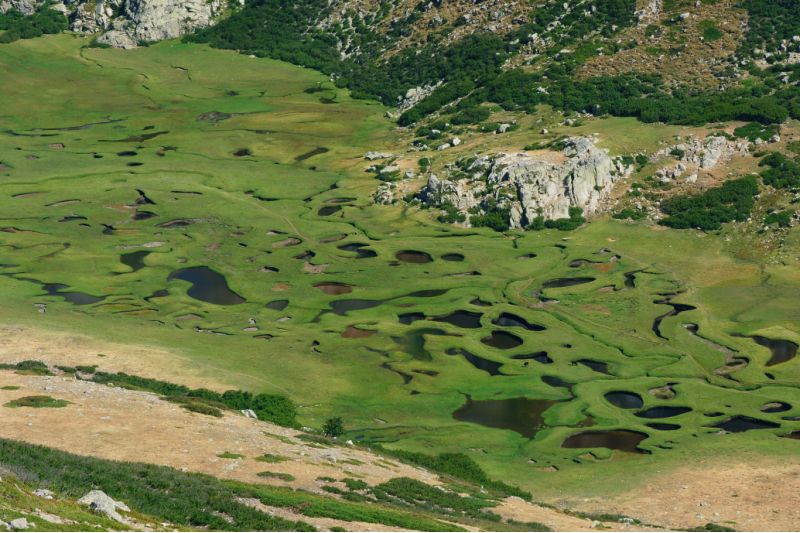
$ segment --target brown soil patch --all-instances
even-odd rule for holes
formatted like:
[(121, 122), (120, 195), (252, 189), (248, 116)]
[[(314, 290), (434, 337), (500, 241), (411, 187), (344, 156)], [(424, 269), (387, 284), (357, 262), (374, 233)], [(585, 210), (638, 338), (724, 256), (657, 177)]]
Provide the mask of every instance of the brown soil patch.
[(347, 284), (335, 282), (326, 282), (324, 283), (319, 283), (314, 285), (314, 287), (320, 290), (324, 293), (328, 295), (339, 295), (348, 294), (352, 292), (352, 286)]
[(309, 262), (305, 262), (303, 268), (303, 273), (314, 274), (321, 274), (325, 272), (329, 266), (328, 263), (317, 265), (315, 265)]
[(666, 473), (654, 475), (648, 484), (616, 497), (599, 499), (576, 505), (583, 511), (619, 513), (634, 516), (646, 523), (656, 523), (669, 528), (681, 529), (703, 525), (712, 522), (742, 531), (794, 531), (800, 521), (800, 509), (797, 504), (800, 491), (800, 461), (761, 460), (757, 463), (728, 463), (691, 465)]
[(0, 362), (13, 363), (28, 360), (37, 360), (52, 365), (63, 365), (70, 366), (98, 364), (106, 371), (121, 372), (143, 376), (162, 376), (165, 368), (170, 368), (171, 375), (185, 385), (196, 388), (204, 387), (223, 390), (231, 387), (226, 384), (201, 374), (191, 360), (179, 354), (155, 347), (108, 342), (86, 336), (46, 331), (31, 327), (0, 325)]
[(376, 335), (377, 331), (371, 330), (366, 330), (358, 328), (354, 326), (348, 326), (343, 332), (341, 336), (344, 338), (349, 338), (353, 339), (366, 338)]
[(299, 238), (290, 237), (283, 240), (272, 244), (272, 248), (284, 248), (298, 245), (302, 242)]
[[(56, 409), (0, 408), (3, 420), (0, 436), (52, 447), (78, 454), (113, 460), (147, 462), (257, 484), (265, 483), (259, 472), (268, 471), (290, 474), (296, 479), (290, 483), (270, 478), (269, 484), (284, 485), (319, 492), (323, 483), (316, 480), (321, 476), (362, 479), (371, 485), (381, 483), (395, 477), (410, 476), (432, 484), (439, 484), (436, 475), (402, 464), (389, 465), (378, 456), (359, 448), (327, 446), (298, 440), (298, 431), (251, 419), (237, 413), (227, 412), (220, 418), (192, 413), (153, 394), (77, 380), (68, 376), (50, 377), (19, 375), (11, 371), (0, 371), (0, 382), (4, 386), (18, 386), (17, 391), (0, 390), (0, 407), (8, 401), (27, 396), (46, 395), (72, 402), (67, 407)], [(267, 453), (287, 457), (287, 461), (276, 463), (258, 462), (256, 458)], [(226, 452), (244, 455), (244, 459), (223, 459), (217, 456)]]
[(611, 522), (605, 522), (601, 524), (590, 519), (581, 518), (564, 513), (556, 509), (529, 503), (517, 497), (510, 497), (502, 501), (500, 505), (492, 510), (505, 517), (521, 522), (538, 522), (546, 525), (555, 531), (593, 531), (598, 529), (620, 531), (660, 531), (661, 529), (631, 524)]

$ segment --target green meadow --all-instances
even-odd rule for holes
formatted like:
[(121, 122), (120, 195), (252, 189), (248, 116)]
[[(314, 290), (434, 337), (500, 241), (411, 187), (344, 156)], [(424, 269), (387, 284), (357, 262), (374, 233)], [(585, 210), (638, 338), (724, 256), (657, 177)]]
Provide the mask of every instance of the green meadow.
[[(2, 322), (86, 334), (103, 339), (162, 347), (188, 358), (196, 372), (238, 388), (286, 394), (299, 404), (302, 424), (319, 429), (330, 416), (343, 416), (349, 440), (420, 452), (465, 451), (494, 477), (546, 496), (621, 490), (620, 479), (645, 481), (648, 471), (684, 463), (689, 458), (797, 454), (798, 441), (784, 437), (800, 428), (800, 357), (774, 362), (800, 340), (800, 284), (795, 265), (744, 260), (733, 254), (732, 234), (711, 235), (601, 219), (573, 232), (496, 232), (438, 224), (428, 212), (401, 206), (374, 206), (370, 196), (378, 184), (362, 155), (369, 150), (404, 151), (393, 143), (393, 127), (379, 104), (353, 100), (321, 74), (283, 63), (169, 41), (133, 51), (87, 48), (88, 40), (64, 34), (0, 46), (0, 281)], [(636, 151), (635, 143), (612, 140), (633, 126), (613, 119), (582, 126), (587, 131), (601, 131), (611, 149)], [(648, 148), (658, 142), (654, 127), (635, 137)], [(757, 336), (784, 342), (773, 351), (749, 337)], [(177, 381), (167, 364), (155, 378)], [(586, 485), (590, 476), (606, 476), (603, 486)], [(621, 407), (613, 393), (626, 393)]]

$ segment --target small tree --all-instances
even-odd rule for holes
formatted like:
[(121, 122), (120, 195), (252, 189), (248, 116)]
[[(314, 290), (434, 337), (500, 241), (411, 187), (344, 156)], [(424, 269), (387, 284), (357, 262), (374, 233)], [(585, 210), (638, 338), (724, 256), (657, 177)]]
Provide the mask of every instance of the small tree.
[(328, 418), (324, 424), (322, 429), (324, 434), (329, 437), (336, 438), (340, 436), (344, 433), (344, 426), (343, 419), (339, 417)]

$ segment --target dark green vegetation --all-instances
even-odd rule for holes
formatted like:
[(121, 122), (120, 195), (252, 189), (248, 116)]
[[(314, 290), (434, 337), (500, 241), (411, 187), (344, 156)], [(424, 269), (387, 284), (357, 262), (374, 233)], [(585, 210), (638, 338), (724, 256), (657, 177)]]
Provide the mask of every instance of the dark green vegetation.
[(679, 229), (695, 228), (705, 230), (718, 230), (726, 222), (746, 220), (754, 206), (754, 196), (760, 192), (756, 175), (735, 180), (727, 181), (721, 186), (693, 196), (672, 198), (661, 203), (661, 209), (667, 216), (659, 222), (663, 225)]
[[(693, 459), (745, 453), (791, 455), (798, 441), (781, 437), (799, 429), (800, 398), (796, 356), (771, 365), (771, 349), (747, 336), (798, 341), (796, 269), (732, 256), (736, 233), (708, 234), (602, 220), (569, 231), (504, 232), (441, 225), (421, 210), (373, 205), (375, 183), (362, 156), (370, 149), (402, 153), (379, 104), (354, 100), (316, 72), (194, 44), (162, 43), (130, 52), (82, 47), (88, 41), (64, 34), (0, 46), (0, 67), (15, 76), (0, 102), (5, 127), (0, 135), (2, 230), (0, 284), (5, 300), (0, 312), (3, 324), (81, 333), (116, 343), (162, 347), (148, 381), (112, 372), (129, 351), (85, 352), (74, 368), (118, 385), (145, 388), (212, 414), (224, 408), (251, 408), (263, 393), (265, 418), (321, 429), (332, 416), (346, 420), (342, 439), (381, 447), (399, 457), (501, 493), (549, 495), (605, 492), (645, 480), (646, 473)], [(452, 414), (468, 405), (467, 395), (475, 402), (520, 399), (551, 402), (536, 426), (521, 432), (455, 419)], [(585, 130), (625, 145), (624, 154), (648, 151), (638, 143), (670, 142), (673, 131), (615, 118), (588, 121)], [(169, 384), (211, 378), (226, 388), (253, 393), (211, 394)], [(630, 410), (608, 402), (606, 395), (617, 390), (638, 395), (642, 406)], [(566, 440), (592, 430), (591, 448), (561, 447)], [(792, 409), (779, 413), (760, 410), (769, 402), (786, 402)], [(28, 362), (25, 372), (48, 373), (47, 366)], [(719, 425), (731, 422), (740, 432), (721, 435)], [(584, 483), (589, 475), (609, 480), (601, 487)], [(672, 395), (650, 393), (669, 386)], [(346, 512), (369, 513), (365, 505)], [(638, 452), (628, 446), (632, 433)]]
[[(92, 488), (97, 488), (128, 504), (132, 509), (184, 527), (205, 527), (216, 530), (255, 531), (314, 531), (311, 525), (274, 518), (235, 501), (236, 494), (223, 483), (209, 476), (184, 473), (170, 468), (134, 463), (119, 463), (77, 456), (46, 448), (8, 440), (0, 440), (0, 465), (20, 478), (34, 480), (58, 492), (74, 499), (79, 498)], [(235, 524), (227, 523), (221, 513), (235, 518)]]
[(59, 408), (66, 407), (70, 402), (63, 400), (53, 398), (49, 396), (41, 395), (37, 396), (28, 396), (19, 398), (6, 403), (4, 407), (17, 408), (23, 407), (34, 408)]
[(222, 416), (218, 409), (253, 410), (260, 420), (268, 421), (287, 427), (298, 427), (296, 406), (293, 401), (281, 395), (271, 394), (254, 394), (248, 391), (234, 390), (219, 393), (205, 389), (193, 389), (167, 382), (120, 373), (95, 372), (90, 379), (97, 383), (102, 383), (151, 392), (165, 396), (168, 400), (182, 405), (192, 411), (215, 416)]
[[(386, 525), (422, 531), (457, 531), (462, 529), (439, 521), (419, 513), (425, 509), (418, 505), (411, 505), (404, 509), (388, 506), (340, 501), (303, 492), (267, 486), (221, 481), (210, 476), (187, 473), (170, 468), (136, 463), (123, 463), (78, 456), (48, 448), (2, 439), (0, 443), (0, 467), (24, 481), (29, 480), (69, 498), (78, 499), (91, 489), (98, 489), (127, 504), (135, 511), (182, 528), (234, 531), (314, 531), (313, 526), (301, 521), (288, 521), (251, 508), (237, 501), (237, 497), (256, 497), (266, 505), (288, 509), (308, 517), (324, 517)], [(471, 499), (455, 496), (450, 505), (463, 507)]]
[(764, 183), (778, 189), (794, 189), (800, 187), (800, 162), (793, 160), (783, 154), (775, 152), (768, 155), (761, 160), (760, 166), (767, 168), (761, 174)]
[[(429, 34), (427, 42), (408, 47), (384, 60), (380, 55), (392, 38), (404, 35), (417, 19), (413, 14), (383, 34), (369, 29), (388, 13), (358, 21), (349, 34), (351, 51), (359, 51), (342, 61), (336, 44), (344, 39), (345, 29), (339, 26), (323, 30), (313, 27), (332, 8), (323, 0), (292, 1), (289, 9), (285, 0), (247, 0), (246, 7), (218, 25), (187, 38), (192, 41), (288, 61), (337, 75), (337, 85), (351, 89), (356, 97), (376, 98), (391, 106), (411, 87), (443, 83), (427, 98), (401, 115), (399, 125), (411, 125), (438, 111), (449, 114), (452, 124), (479, 123), (487, 119), (489, 111), (480, 105), (488, 101), (510, 110), (534, 111), (537, 105), (546, 104), (563, 111), (638, 117), (641, 121), (697, 125), (715, 121), (746, 120), (769, 124), (783, 122), (789, 115), (800, 119), (800, 90), (795, 86), (779, 87), (776, 76), (785, 70), (754, 71), (755, 83), (713, 92), (664, 85), (658, 75), (626, 74), (580, 79), (575, 75), (579, 67), (602, 49), (604, 54), (644, 44), (634, 42), (625, 44), (613, 39), (618, 32), (634, 23), (634, 0), (592, 1), (575, 10), (562, 2), (544, 2), (533, 10), (528, 21), (507, 34), (477, 33), (443, 46), (448, 28)], [(750, 13), (752, 28), (742, 46), (746, 56), (759, 46), (774, 50), (776, 43), (798, 34), (800, 18), (795, 0), (785, 0), (772, 9), (773, 2), (753, 0), (742, 3)], [(503, 63), (530, 43), (532, 35), (547, 35), (551, 41), (536, 62), (534, 72), (519, 69), (501, 70)], [(712, 20), (702, 20), (699, 26), (705, 40), (712, 42), (724, 35)], [(446, 107), (460, 98), (458, 105)], [(786, 55), (776, 54), (774, 61)]]
[(328, 418), (324, 424), (322, 430), (325, 435), (329, 437), (335, 438), (341, 436), (345, 432), (343, 419), (339, 417)]
[(22, 39), (29, 39), (41, 36), (45, 34), (54, 34), (62, 32), (68, 28), (68, 20), (63, 14), (51, 9), (45, 5), (41, 7), (31, 16), (25, 16), (13, 9), (0, 14), (0, 31), (5, 30), (0, 36), (0, 44), (13, 42)]

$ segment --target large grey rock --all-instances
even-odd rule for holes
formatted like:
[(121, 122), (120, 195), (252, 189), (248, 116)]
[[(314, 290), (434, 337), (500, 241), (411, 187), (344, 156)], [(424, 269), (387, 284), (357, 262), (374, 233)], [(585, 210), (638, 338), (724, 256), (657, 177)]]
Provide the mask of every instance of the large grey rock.
[(20, 12), (26, 15), (31, 15), (42, 2), (39, 0), (0, 0), (0, 13), (4, 13), (12, 9)]
[(656, 172), (657, 176), (675, 179), (681, 176), (690, 168), (700, 170), (709, 170), (721, 164), (729, 162), (733, 157), (748, 155), (753, 143), (745, 139), (731, 139), (721, 136), (710, 136), (703, 139), (692, 137), (682, 143), (662, 149), (654, 155), (653, 160), (657, 160), (661, 158), (680, 153), (677, 165), (661, 168)]
[(566, 139), (562, 153), (552, 153), (547, 155), (505, 154), (478, 158), (465, 170), (469, 177), (451, 180), (431, 176), (421, 192), (421, 199), (431, 205), (452, 205), (465, 214), (474, 208), (483, 209), (491, 203), (509, 209), (511, 227), (524, 228), (539, 216), (549, 219), (568, 218), (570, 207), (578, 207), (588, 214), (596, 212), (612, 188), (615, 180), (631, 172), (617, 160), (610, 157), (607, 152), (596, 147), (592, 139), (579, 137)]
[(26, 530), (34, 526), (30, 523), (29, 523), (26, 518), (16, 518), (18, 519), (11, 520), (8, 524), (9, 528), (13, 531), (17, 531)]
[(79, 504), (88, 506), (90, 510), (96, 513), (104, 515), (116, 521), (127, 524), (127, 520), (119, 514), (119, 511), (130, 512), (128, 506), (121, 502), (116, 501), (103, 492), (98, 490), (93, 490), (88, 493), (78, 500)]
[[(200, 28), (213, 24), (222, 7), (222, 0), (61, 0), (53, 3), (51, 7), (64, 13), (70, 20), (70, 26), (73, 31), (84, 33), (95, 33), (106, 32), (97, 40), (101, 43), (120, 48), (134, 48), (140, 41), (150, 42), (179, 37)], [(38, 6), (43, 4), (43, 0), (0, 0), (0, 12), (15, 9), (27, 15), (33, 13)]]

